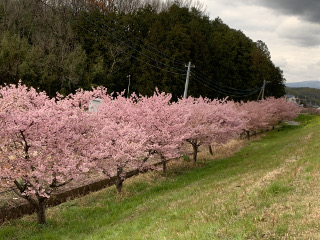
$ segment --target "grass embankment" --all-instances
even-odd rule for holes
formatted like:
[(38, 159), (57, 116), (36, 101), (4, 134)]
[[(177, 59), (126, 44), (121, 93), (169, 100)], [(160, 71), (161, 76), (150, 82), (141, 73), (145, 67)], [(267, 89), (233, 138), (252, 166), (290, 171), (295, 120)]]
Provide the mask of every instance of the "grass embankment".
[(48, 226), (37, 226), (35, 216), (28, 216), (21, 219), (9, 222), (0, 227), (0, 239), (88, 239), (92, 240), (111, 239), (253, 239), (320, 239), (320, 140), (320, 116), (300, 116), (297, 120), (301, 122), (301, 126), (284, 126), (268, 133), (262, 139), (252, 141), (231, 157), (209, 161), (201, 160), (196, 167), (191, 167), (191, 163), (177, 163), (172, 165), (166, 176), (155, 172), (144, 174), (125, 182), (124, 193), (120, 196), (116, 196), (114, 187), (108, 188), (81, 198), (57, 206), (48, 210)]

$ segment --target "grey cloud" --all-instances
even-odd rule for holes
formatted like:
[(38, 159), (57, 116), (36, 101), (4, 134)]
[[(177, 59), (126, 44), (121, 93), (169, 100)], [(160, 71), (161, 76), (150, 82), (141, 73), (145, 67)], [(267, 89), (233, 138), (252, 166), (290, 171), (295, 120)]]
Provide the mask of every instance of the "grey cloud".
[(279, 11), (286, 14), (291, 15), (295, 15), (305, 20), (316, 23), (320, 23), (320, 1), (318, 0), (303, 0), (305, 1), (297, 0), (252, 0), (257, 4), (262, 5), (271, 8), (275, 11)]
[(320, 25), (318, 24), (304, 22), (300, 22), (294, 18), (288, 18), (288, 19), (282, 22), (278, 27), (276, 33), (277, 31), (278, 37), (279, 36), (293, 42), (298, 43), (298, 45), (307, 47), (311, 47), (320, 45)]
[(320, 41), (318, 36), (303, 36), (299, 34), (285, 33), (281, 34), (280, 33), (280, 37), (286, 38), (293, 42), (295, 42), (299, 44), (301, 46), (308, 47), (312, 47), (320, 45)]

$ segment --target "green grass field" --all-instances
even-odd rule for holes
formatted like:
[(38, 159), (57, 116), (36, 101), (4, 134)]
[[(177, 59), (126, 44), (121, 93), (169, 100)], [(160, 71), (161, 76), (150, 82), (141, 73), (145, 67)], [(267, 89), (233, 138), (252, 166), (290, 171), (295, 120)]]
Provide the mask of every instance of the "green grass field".
[(262, 136), (258, 139), (241, 143), (245, 146), (230, 157), (209, 160), (209, 155), (203, 155), (198, 164), (194, 167), (191, 162), (184, 160), (171, 163), (167, 174), (152, 172), (135, 177), (125, 182), (123, 194), (117, 196), (114, 186), (77, 199), (47, 210), (48, 226), (38, 226), (35, 215), (8, 222), (0, 227), (0, 239), (47, 239), (93, 240), (110, 239), (212, 239), (320, 239), (320, 140), (320, 116), (301, 115), (296, 121), (302, 122), (300, 126), (291, 126), (285, 125)]

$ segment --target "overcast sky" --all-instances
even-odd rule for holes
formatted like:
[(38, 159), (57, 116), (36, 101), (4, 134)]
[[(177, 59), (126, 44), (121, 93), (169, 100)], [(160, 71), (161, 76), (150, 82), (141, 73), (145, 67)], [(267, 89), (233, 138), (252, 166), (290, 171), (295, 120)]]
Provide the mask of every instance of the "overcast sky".
[(206, 10), (212, 20), (219, 17), (230, 27), (241, 31), (254, 41), (261, 40), (267, 44), (274, 64), (282, 69), (287, 82), (313, 81), (320, 80), (320, 0), (234, 0), (199, 0), (206, 6)]

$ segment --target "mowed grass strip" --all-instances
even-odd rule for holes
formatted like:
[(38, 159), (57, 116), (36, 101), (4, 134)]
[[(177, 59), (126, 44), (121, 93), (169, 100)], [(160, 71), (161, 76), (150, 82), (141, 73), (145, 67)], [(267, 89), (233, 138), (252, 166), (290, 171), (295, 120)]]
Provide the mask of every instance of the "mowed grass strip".
[(84, 197), (48, 209), (48, 226), (39, 226), (34, 215), (6, 223), (0, 227), (0, 239), (88, 239), (92, 240), (109, 239), (248, 239), (320, 239), (319, 231), (320, 225), (320, 206), (319, 202), (320, 192), (320, 116), (301, 115), (296, 121), (302, 122), (300, 126), (290, 126), (284, 125), (278, 129), (267, 133), (261, 139), (247, 142), (243, 148), (228, 158), (209, 160), (208, 154), (195, 166), (190, 162), (181, 160), (171, 163), (167, 174), (152, 172), (135, 177), (125, 182), (124, 191), (121, 195), (116, 195), (114, 187), (107, 188)]

